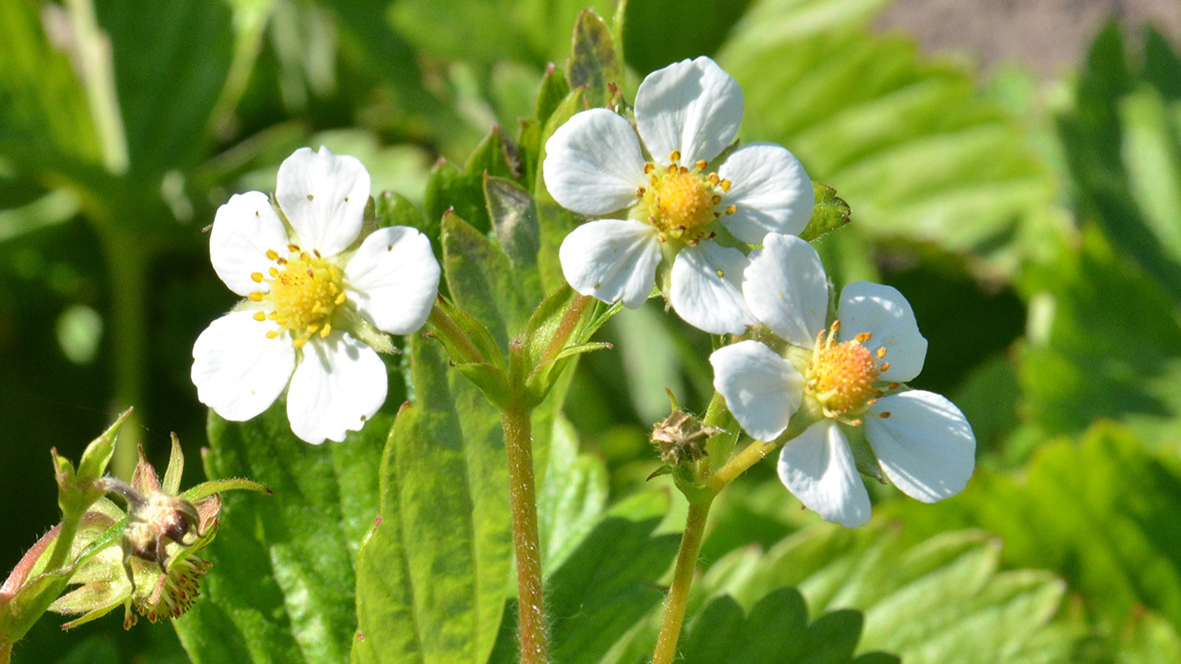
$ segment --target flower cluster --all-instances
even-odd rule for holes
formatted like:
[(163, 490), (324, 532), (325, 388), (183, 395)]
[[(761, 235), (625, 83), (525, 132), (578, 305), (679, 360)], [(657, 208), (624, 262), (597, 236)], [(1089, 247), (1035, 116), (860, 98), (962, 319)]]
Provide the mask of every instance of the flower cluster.
[(666, 276), (661, 288), (675, 312), (692, 325), (711, 333), (739, 333), (755, 321), (742, 296), (741, 281), (747, 261), (740, 244), (759, 244), (768, 232), (799, 234), (810, 220), (814, 199), (811, 182), (800, 163), (786, 148), (768, 143), (753, 143), (731, 150), (744, 110), (743, 94), (736, 81), (707, 56), (670, 65), (647, 76), (637, 91), (634, 110), (635, 124), (608, 109), (592, 109), (576, 114), (547, 141), (543, 173), (547, 188), (558, 203), (577, 213), (600, 217), (573, 230), (558, 251), (566, 279), (575, 290), (607, 302), (622, 302), (630, 308), (638, 307), (652, 294), (660, 268)]
[(756, 440), (776, 441), (796, 416), (803, 424), (782, 447), (778, 468), (781, 481), (806, 505), (822, 517), (852, 527), (868, 522), (871, 503), (858, 469), (880, 478), (882, 472), (907, 494), (929, 503), (960, 492), (974, 470), (975, 437), (964, 415), (944, 397), (904, 386), (922, 370), (927, 347), (907, 300), (894, 288), (862, 282), (847, 285), (841, 296), (835, 321), (828, 323), (829, 284), (818, 254), (798, 235), (810, 220), (814, 200), (811, 183), (798, 160), (778, 144), (755, 143), (732, 149), (744, 106), (739, 85), (708, 57), (674, 64), (645, 77), (636, 95), (634, 123), (607, 108), (584, 111), (556, 131), (546, 144), (545, 181), (556, 202), (573, 211), (596, 218), (570, 232), (560, 248), (561, 265), (571, 286), (583, 294), (637, 308), (648, 298), (662, 273), (669, 277), (660, 290), (681, 318), (706, 332), (753, 336), (712, 353), (716, 388), (744, 430)]
[(904, 386), (921, 372), (927, 348), (908, 301), (894, 288), (865, 282), (852, 282), (842, 290), (835, 320), (826, 326), (828, 286), (819, 256), (809, 243), (795, 237), (769, 234), (762, 248), (753, 252), (743, 283), (747, 303), (759, 320), (784, 342), (781, 353), (756, 340), (744, 340), (712, 353), (716, 387), (745, 431), (756, 439), (771, 441), (782, 435), (798, 412), (810, 425), (783, 446), (777, 467), (781, 481), (808, 507), (824, 518), (853, 528), (870, 520), (870, 499), (860, 476), (852, 445), (867, 440), (871, 461), (904, 493), (928, 503), (952, 496), (963, 489), (974, 469), (975, 437), (961, 410), (941, 395)]
[(273, 200), (261, 191), (235, 195), (218, 210), (210, 235), (211, 262), (221, 280), (244, 300), (233, 311), (212, 323), (197, 339), (193, 351), (192, 378), (200, 401), (228, 420), (243, 421), (259, 415), (286, 391), (288, 416), (294, 433), (311, 444), (342, 440), (348, 430), (359, 430), (384, 402), (389, 385), (385, 365), (368, 341), (382, 341), (384, 334), (409, 334), (424, 325), (437, 295), (440, 271), (427, 237), (411, 227), (383, 227), (363, 236), (366, 207), (370, 200), (370, 175), (356, 158), (302, 148), (281, 163)]

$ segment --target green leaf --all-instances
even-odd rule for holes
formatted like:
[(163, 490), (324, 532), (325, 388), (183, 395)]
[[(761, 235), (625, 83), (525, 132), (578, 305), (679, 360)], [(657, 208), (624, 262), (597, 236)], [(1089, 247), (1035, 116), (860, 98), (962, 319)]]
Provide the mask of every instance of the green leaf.
[(1145, 451), (1140, 440), (1115, 424), (1096, 424), (1080, 443), (1066, 441), (1043, 444), (1020, 479), (979, 470), (962, 495), (939, 504), (919, 506), (908, 501), (889, 504), (886, 511), (905, 520), (909, 539), (968, 524), (989, 529), (1005, 539), (1004, 559), (1006, 566), (1046, 568), (1066, 576), (1091, 615), (1110, 632), (1143, 607), (1158, 611), (1176, 627), (1181, 625), (1181, 547), (1181, 526), (1173, 516), (1181, 509), (1181, 474), (1174, 461), (1160, 461)]
[[(824, 523), (792, 535), (764, 554), (748, 550), (735, 551), (717, 562), (702, 579), (700, 592), (713, 596), (729, 595), (752, 611), (776, 589), (795, 585), (804, 596), (815, 628), (835, 611), (855, 609), (865, 615), (858, 652), (875, 650), (895, 653), (905, 662), (1046, 662), (1067, 660), (1081, 633), (1077, 625), (1053, 621), (1065, 591), (1063, 582), (1048, 573), (1035, 571), (998, 571), (1001, 543), (987, 534), (971, 531), (948, 533), (909, 548), (901, 547), (898, 532), (879, 528), (845, 531)], [(834, 633), (817, 647), (846, 647), (855, 639), (854, 616), (846, 614), (825, 627)], [(847, 658), (851, 651), (837, 651), (833, 659)]]
[(882, 0), (853, 0), (837, 3), (814, 0), (763, 0), (752, 6), (717, 54), (718, 62), (744, 86), (745, 106), (741, 138), (782, 143), (801, 159), (813, 180), (838, 183), (841, 195), (857, 213), (857, 231), (875, 239), (935, 243), (944, 250), (981, 256), (989, 272), (1009, 273), (1031, 257), (1039, 256), (1046, 240), (1060, 235), (1062, 218), (1053, 207), (1056, 191), (1047, 169), (1026, 145), (1021, 126), (996, 105), (979, 96), (969, 72), (923, 61), (912, 42), (896, 36), (882, 36), (870, 26)]
[(1074, 107), (1059, 118), (1058, 127), (1066, 160), (1082, 208), (1102, 227), (1110, 239), (1166, 288), (1175, 300), (1181, 300), (1181, 229), (1176, 222), (1181, 209), (1181, 95), (1175, 80), (1181, 76), (1181, 64), (1159, 35), (1149, 37), (1143, 63), (1130, 61), (1118, 26), (1112, 23), (1096, 38), (1079, 79)]
[(359, 432), (349, 434), (345, 442), (308, 445), (292, 435), (282, 400), (255, 419), (241, 423), (228, 422), (211, 413), (209, 424), (210, 452), (205, 456), (206, 474), (212, 478), (248, 477), (272, 488), (274, 495), (265, 497), (237, 492), (225, 494), (218, 540), (206, 550), (213, 567), (202, 582), (202, 599), (174, 625), (194, 664), (257, 662), (342, 662), (349, 656), (355, 627), (355, 561), (360, 542), (378, 513), (377, 467), (390, 424), (390, 416), (380, 413)]
[(649, 0), (642, 2), (628, 2), (625, 11), (622, 40), (624, 44), (627, 62), (639, 73), (650, 72), (674, 62), (703, 55), (713, 55), (735, 24), (742, 19), (752, 0), (731, 0), (727, 2), (716, 2), (709, 0)]
[[(1181, 324), (1167, 313), (1173, 306), (1163, 288), (1114, 251), (1109, 241), (1093, 228), (1083, 234), (1081, 247), (1063, 246), (1056, 261), (1031, 270), (1023, 286), (1030, 303), (1028, 343), (1022, 352), (1019, 370), (1030, 420), (1048, 433), (1079, 433), (1097, 419), (1114, 419), (1130, 425), (1152, 445), (1167, 444), (1177, 450), (1177, 435), (1181, 430), (1181, 393), (1175, 388), (1181, 378)], [(1111, 315), (1115, 305), (1120, 313)]]
[(547, 68), (540, 84), (535, 102), (534, 111), (535, 120), (542, 125), (546, 124), (551, 116), (558, 108), (571, 91), (571, 87), (563, 71), (550, 64)]
[(608, 497), (607, 469), (602, 460), (590, 454), (579, 454), (577, 432), (571, 423), (560, 417), (555, 419), (553, 436), (547, 469), (538, 492), (538, 520), (543, 553), (544, 572), (548, 575), (561, 566), (598, 523), (606, 506)]
[(593, 10), (587, 9), (581, 12), (575, 25), (570, 57), (567, 62), (567, 77), (571, 88), (585, 87), (584, 93), (590, 107), (604, 107), (611, 100), (611, 85), (617, 85), (622, 81), (620, 64), (617, 59), (615, 44), (609, 27)]
[(801, 239), (812, 241), (850, 222), (851, 211), (847, 203), (836, 195), (836, 190), (830, 186), (817, 182), (812, 182), (816, 201), (812, 217), (807, 226), (800, 234)]
[[(85, 94), (65, 53), (49, 43), (42, 24), (42, 3), (31, 0), (17, 0), (0, 6), (0, 69), (6, 73), (0, 79), (0, 150), (7, 158), (19, 157), (18, 164), (24, 160), (73, 159), (88, 163), (99, 163), (102, 155)], [(49, 17), (60, 22), (69, 20), (56, 5)]]
[(768, 593), (755, 604), (747, 615), (734, 599), (725, 595), (713, 599), (697, 617), (683, 638), (682, 656), (685, 662), (707, 662), (721, 664), (790, 664), (801, 662), (837, 664), (851, 662), (861, 634), (862, 616), (858, 611), (840, 610), (824, 614), (809, 625), (807, 607), (801, 594), (796, 589), (782, 588)]
[(507, 465), (497, 413), (469, 382), (447, 371), (447, 362), (434, 343), (414, 336), (409, 345), (415, 389), (415, 402), (401, 408), (381, 464), (381, 516), (365, 540), (358, 564), (357, 596), (358, 634), (351, 658), (355, 662), (402, 662), (485, 661), (497, 634), (511, 577), (511, 524), (508, 511)]

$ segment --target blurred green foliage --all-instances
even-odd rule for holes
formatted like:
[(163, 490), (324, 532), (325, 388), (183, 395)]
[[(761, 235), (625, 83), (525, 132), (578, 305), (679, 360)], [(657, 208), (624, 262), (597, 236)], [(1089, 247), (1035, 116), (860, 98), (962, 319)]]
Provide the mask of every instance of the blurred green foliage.
[[(533, 303), (560, 283), (555, 247), (577, 219), (557, 209), (537, 175), (546, 135), (585, 104), (575, 87), (586, 83), (591, 101), (607, 100), (613, 82), (629, 100), (643, 74), (682, 58), (711, 54), (742, 83), (747, 100), (742, 139), (782, 142), (852, 207), (852, 223), (817, 241), (834, 282), (876, 278), (903, 290), (932, 346), (918, 386), (944, 392), (961, 405), (979, 435), (980, 471), (964, 494), (934, 507), (901, 500), (892, 488), (871, 487), (880, 516), (858, 533), (817, 524), (762, 466), (722, 494), (707, 541), (683, 646), (687, 661), (720, 661), (719, 639), (752, 648), (723, 653), (737, 662), (805, 642), (825, 661), (974, 661), (1173, 661), (1181, 651), (1181, 537), (1174, 518), (1181, 501), (1181, 59), (1156, 31), (1130, 39), (1114, 25), (1104, 30), (1057, 97), (1038, 86), (980, 81), (959, 67), (922, 55), (907, 37), (873, 32), (883, 0), (632, 0), (626, 4), (527, 1), (175, 0), (153, 3), (11, 0), (0, 4), (0, 464), (0, 567), (8, 568), (58, 518), (48, 448), (74, 458), (117, 408), (137, 406), (127, 450), (139, 441), (160, 462), (175, 430), (194, 462), (203, 445), (207, 473), (250, 476), (277, 490), (273, 499), (226, 497), (227, 521), (209, 555), (216, 565), (197, 608), (176, 625), (122, 632), (116, 620), (100, 621), (62, 639), (45, 620), (16, 651), (16, 661), (183, 661), (182, 642), (194, 661), (372, 661), (355, 632), (399, 633), (402, 617), (367, 609), (367, 592), (389, 607), (399, 597), (426, 619), (411, 646), (426, 658), (513, 662), (515, 609), (504, 525), (485, 518), (450, 541), (438, 530), (500, 500), (492, 427), (468, 386), (417, 340), (391, 365), (391, 394), (382, 414), (345, 444), (309, 448), (290, 437), (280, 405), (248, 426), (209, 423), (188, 377), (195, 336), (235, 301), (210, 270), (204, 228), (231, 193), (272, 187), (278, 163), (299, 145), (324, 145), (365, 162), (385, 216), (426, 231), (449, 268), (448, 293), (488, 325), (501, 348), (528, 320)], [(666, 387), (699, 412), (710, 398), (709, 339), (650, 306), (621, 313), (597, 336), (616, 350), (587, 355), (541, 413), (542, 532), (550, 578), (555, 656), (562, 662), (639, 662), (651, 649), (665, 576), (675, 551), (679, 497), (646, 476), (658, 465), (646, 432), (667, 410)], [(420, 415), (406, 421), (381, 459), (394, 413), (412, 395)], [(428, 435), (447, 449), (446, 466), (425, 471)], [(404, 501), (422, 491), (446, 496), (428, 515)], [(385, 588), (387, 561), (408, 560), (404, 576)], [(410, 356), (425, 382), (417, 395), (406, 388)], [(472, 588), (460, 577), (468, 564), (491, 574)], [(372, 525), (397, 511), (400, 530)], [(462, 488), (448, 483), (455, 474), (481, 480)], [(460, 413), (446, 408), (454, 396), (471, 401)], [(582, 38), (568, 67), (574, 26)], [(449, 395), (433, 411), (431, 390)]]

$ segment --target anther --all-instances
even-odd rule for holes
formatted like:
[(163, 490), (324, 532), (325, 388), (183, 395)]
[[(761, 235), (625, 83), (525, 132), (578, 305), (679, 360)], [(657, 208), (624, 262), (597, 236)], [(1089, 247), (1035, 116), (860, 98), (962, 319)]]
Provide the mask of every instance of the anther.
[(646, 188), (642, 186), (637, 189), (636, 196), (638, 198), (643, 198), (646, 192)]
[(306, 344), (307, 340), (306, 338), (297, 338), (293, 340), (292, 344), (294, 348), (299, 348)]
[(711, 199), (711, 203), (714, 205), (718, 205), (721, 201), (722, 200), (721, 196), (717, 195), (714, 195)]
[(278, 337), (279, 336), (279, 332), (274, 330), (270, 330), (266, 332), (265, 336), (269, 339), (274, 339)]
[(670, 161), (674, 163), (678, 162), (681, 157), (681, 152), (678, 150), (673, 150), (670, 154)]
[(720, 186), (723, 192), (728, 192), (732, 186), (732, 182), (727, 179), (723, 179), (720, 183)]
[(901, 384), (897, 382), (892, 382), (887, 385), (887, 389), (893, 391), (893, 390), (897, 390), (900, 386)]
[(267, 314), (262, 311), (258, 311), (254, 313), (253, 317), (256, 321), (263, 322), (267, 319)]
[(707, 176), (707, 180), (711, 186), (717, 186), (720, 180), (719, 176), (715, 173), (711, 173)]
[(887, 411), (882, 411), (878, 416), (883, 419), (887, 419), (891, 417), (891, 412)]
[(321, 329), (319, 333), (322, 338), (326, 338), (330, 333), (332, 329), (331, 324), (327, 323)]
[(255, 302), (260, 302), (264, 297), (264, 293), (259, 291), (254, 291), (247, 295), (248, 299)]
[(667, 173), (670, 174), (676, 173), (678, 170), (677, 164), (676, 166), (675, 162), (674, 164), (670, 164), (667, 168)]
[(880, 371), (883, 372), (887, 371), (890, 367), (890, 363), (888, 362), (883, 362), (880, 366)]
[(644, 174), (651, 174), (654, 169), (655, 169), (655, 165), (651, 162), (647, 162), (644, 166), (643, 171)]
[(725, 209), (725, 214), (728, 215), (733, 215), (737, 210), (737, 206), (732, 204)]
[(706, 168), (707, 162), (704, 160), (699, 160), (694, 164), (697, 171), (702, 171)]
[(313, 253), (316, 258), (322, 258), (322, 256), (318, 249), (313, 249)]
[(297, 253), (301, 251), (300, 247), (297, 245), (293, 243), (289, 243), (287, 246), (290, 252), (295, 253)]
[(337, 295), (333, 302), (337, 305), (343, 305), (347, 298), (345, 293), (342, 292)]
[(872, 333), (868, 332), (861, 332), (854, 337), (855, 341), (861, 344), (863, 344), (868, 341), (872, 338)]
[(279, 273), (279, 272), (278, 268), (272, 266), (268, 271), (268, 274), (273, 278), (274, 278), (278, 277)]
[(278, 259), (279, 257), (278, 253), (271, 249), (266, 250), (266, 255), (268, 259), (273, 261)]
[(879, 360), (885, 357), (887, 353), (887, 349), (883, 346), (878, 349), (876, 353)]
[(250, 275), (252, 280), (257, 283), (261, 283), (264, 278), (264, 274), (257, 272), (255, 272)]

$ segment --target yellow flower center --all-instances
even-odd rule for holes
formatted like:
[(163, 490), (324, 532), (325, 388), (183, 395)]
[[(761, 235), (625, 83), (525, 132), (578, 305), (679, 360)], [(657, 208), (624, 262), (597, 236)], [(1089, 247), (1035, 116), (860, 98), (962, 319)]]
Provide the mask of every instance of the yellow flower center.
[(723, 214), (733, 214), (737, 208), (732, 205), (721, 211), (716, 209), (722, 201), (722, 194), (730, 189), (731, 181), (722, 179), (715, 173), (703, 174), (707, 163), (703, 160), (699, 161), (691, 168), (679, 165), (680, 151), (674, 151), (670, 156), (670, 164), (662, 169), (649, 161), (644, 170), (648, 177), (648, 186), (639, 188), (636, 195), (642, 202), (646, 220), (660, 231), (659, 238), (663, 242), (672, 237), (696, 246), (702, 239), (712, 239), (715, 235), (708, 227)]
[[(270, 249), (266, 255), (276, 264), (269, 269), (267, 274), (255, 273), (251, 275), (254, 282), (271, 284), (269, 292), (258, 291), (247, 296), (251, 301), (268, 303), (271, 311), (257, 311), (254, 316), (259, 322), (270, 320), (291, 333), (293, 345), (298, 348), (304, 344), (315, 334), (325, 337), (331, 332), (333, 312), (346, 301), (341, 275), (337, 266), (327, 261), (315, 249), (310, 255), (295, 244), (287, 246), (290, 253), (287, 258)], [(277, 338), (280, 332), (273, 330), (266, 333), (269, 338)]]
[[(864, 345), (871, 337), (871, 333), (865, 332), (858, 334), (851, 341), (837, 342), (834, 337), (841, 326), (839, 321), (834, 322), (827, 335), (823, 332), (818, 336), (807, 372), (807, 389), (819, 402), (826, 416), (834, 418), (851, 425), (858, 425), (863, 422), (855, 417), (864, 414), (884, 393), (878, 376), (889, 368), (889, 363), (882, 361), (887, 351), (883, 346), (872, 352)], [(881, 417), (888, 417), (889, 413), (881, 413)]]

